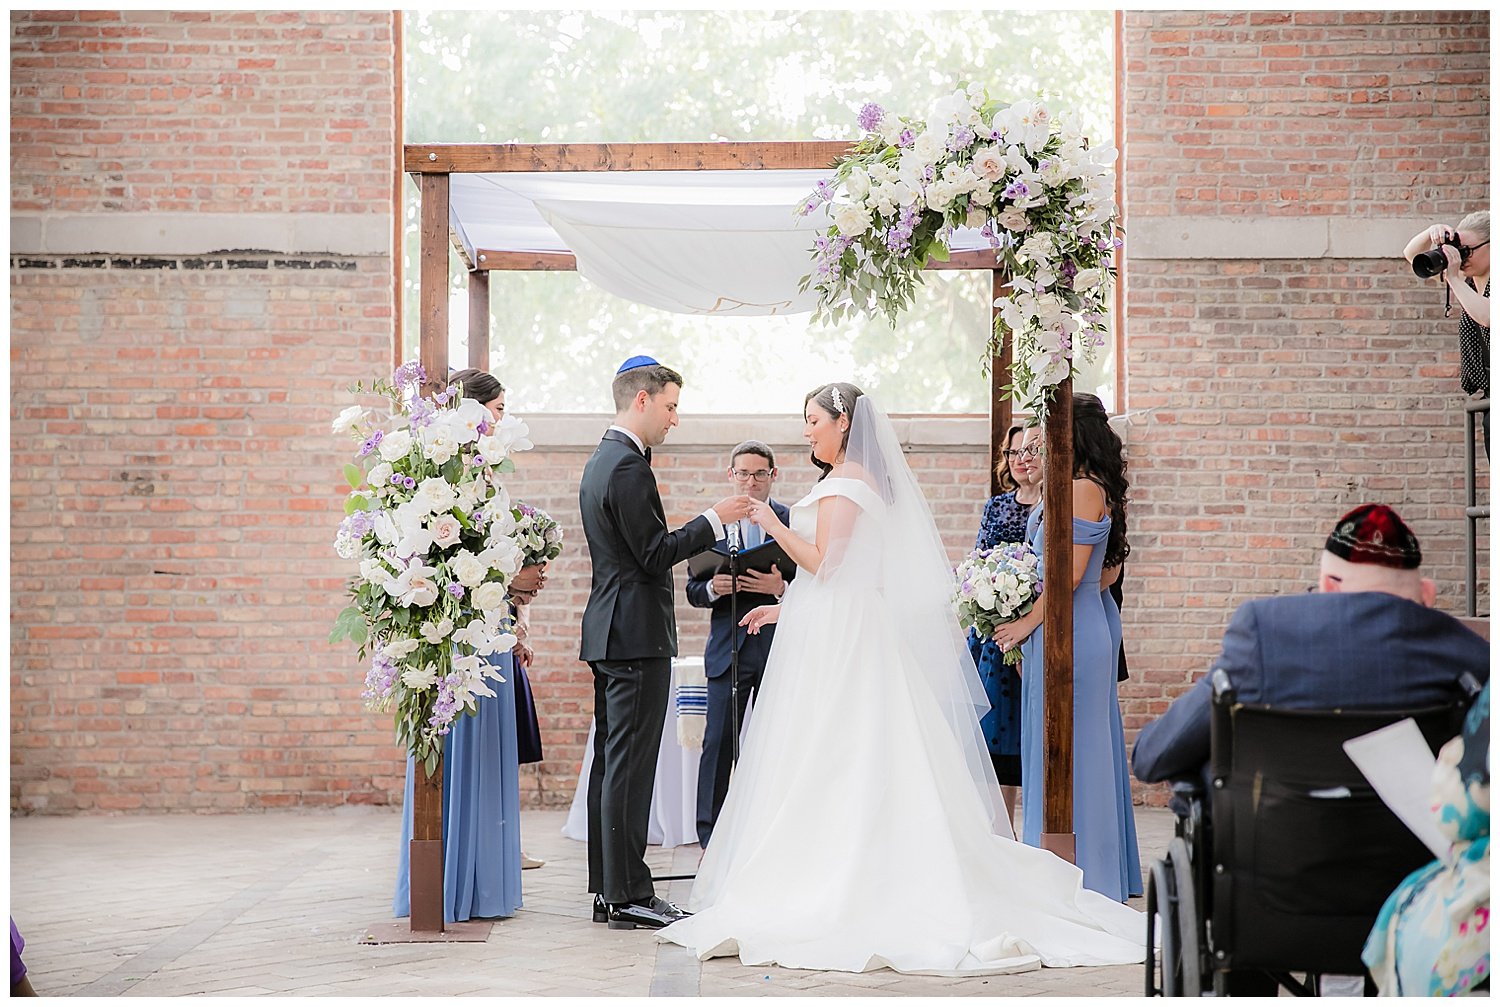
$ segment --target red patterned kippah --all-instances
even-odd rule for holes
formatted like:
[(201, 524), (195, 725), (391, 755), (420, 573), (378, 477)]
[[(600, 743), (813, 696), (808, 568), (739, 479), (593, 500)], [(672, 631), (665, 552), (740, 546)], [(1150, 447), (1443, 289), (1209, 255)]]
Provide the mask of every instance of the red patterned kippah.
[(1328, 538), (1325, 547), (1327, 551), (1352, 563), (1368, 563), (1400, 569), (1417, 569), (1421, 562), (1421, 550), (1417, 538), (1392, 508), (1381, 504), (1367, 504), (1356, 508), (1341, 518)]

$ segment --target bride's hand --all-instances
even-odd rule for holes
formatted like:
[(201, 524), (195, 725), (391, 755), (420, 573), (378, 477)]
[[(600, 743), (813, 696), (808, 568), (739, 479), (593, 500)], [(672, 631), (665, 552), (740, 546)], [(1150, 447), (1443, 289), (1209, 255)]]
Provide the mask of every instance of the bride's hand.
[(740, 625), (747, 627), (747, 632), (752, 635), (758, 634), (761, 628), (779, 620), (780, 605), (764, 605), (752, 610), (740, 620)]
[(768, 502), (751, 499), (748, 516), (752, 521), (763, 529), (769, 534), (784, 525)]

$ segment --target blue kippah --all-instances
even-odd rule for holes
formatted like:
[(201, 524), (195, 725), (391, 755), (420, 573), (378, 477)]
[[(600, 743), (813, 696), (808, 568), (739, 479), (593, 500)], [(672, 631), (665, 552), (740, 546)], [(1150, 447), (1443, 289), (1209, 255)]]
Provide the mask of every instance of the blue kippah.
[(617, 375), (627, 371), (643, 367), (654, 366), (659, 366), (659, 361), (648, 355), (635, 355), (624, 361), (617, 370)]

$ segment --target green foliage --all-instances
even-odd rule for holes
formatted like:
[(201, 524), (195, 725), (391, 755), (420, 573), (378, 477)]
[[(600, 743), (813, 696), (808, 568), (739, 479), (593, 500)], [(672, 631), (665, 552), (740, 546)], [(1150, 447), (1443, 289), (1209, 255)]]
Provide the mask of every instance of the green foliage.
[[(856, 139), (858, 109), (871, 100), (892, 114), (920, 116), (962, 80), (980, 80), (999, 101), (1050, 94), (1049, 103), (1105, 143), (1112, 137), (1111, 14), (1107, 11), (1006, 12), (694, 11), (581, 12), (519, 11), (407, 13), (406, 17), (407, 140), (414, 142), (628, 142), (632, 141)], [(708, 319), (670, 313), (614, 298), (572, 273), (491, 273), (492, 331), (491, 367), (510, 389), (512, 410), (594, 411), (609, 408), (609, 380), (619, 359), (647, 350), (685, 373), (684, 410), (781, 413), (798, 409), (806, 389), (821, 380), (848, 379), (877, 394), (890, 411), (986, 412), (990, 390), (979, 366), (990, 328), (990, 275), (966, 271), (931, 274), (914, 292), (914, 305), (896, 321), (850, 313), (813, 326), (806, 316)], [(407, 185), (405, 342), (413, 357), (417, 339), (417, 200), (414, 186)], [(463, 360), (464, 273), (454, 260), (453, 359)]]

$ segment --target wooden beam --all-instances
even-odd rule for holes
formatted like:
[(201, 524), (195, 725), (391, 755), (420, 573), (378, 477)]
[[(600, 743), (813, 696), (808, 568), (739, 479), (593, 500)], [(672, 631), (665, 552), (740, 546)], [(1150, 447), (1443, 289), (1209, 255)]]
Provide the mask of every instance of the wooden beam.
[(448, 363), (449, 175), (439, 174), (421, 176), (420, 241), (419, 281), (420, 285), (420, 361), (430, 380), (423, 390), (424, 395), (446, 386)]
[[(997, 468), (1006, 434), (1012, 423), (1012, 402), (1003, 389), (1010, 380), (1010, 363), (1012, 347), (1012, 334), (1007, 327), (1003, 332), (1001, 345), (990, 361), (990, 406), (991, 420), (989, 464), (991, 497), (998, 495), (1001, 491)], [(992, 306), (1009, 292), (1004, 274), (1000, 269), (992, 269)], [(992, 307), (991, 328), (1000, 318), (999, 307)]]
[(489, 367), (491, 318), (490, 313), (490, 294), (488, 273), (482, 270), (473, 270), (468, 273), (468, 366), (487, 372)]
[(748, 169), (797, 169), (818, 170), (830, 168), (836, 159), (852, 150), (849, 142), (739, 141), (735, 142), (531, 144), (407, 144), (404, 148), (405, 171), (424, 174), (434, 173), (600, 171), (684, 171)]
[(950, 259), (946, 261), (930, 260), (923, 266), (924, 270), (963, 270), (974, 269), (997, 270), (997, 256), (993, 250), (981, 249), (951, 253)]
[(482, 249), (476, 250), (477, 270), (536, 271), (572, 271), (577, 269), (576, 258), (572, 253), (546, 252), (529, 252)]
[(443, 887), (442, 798), (443, 766), (441, 758), (432, 776), (428, 777), (421, 762), (413, 763), (413, 806), (410, 810), (413, 822), (412, 837), (409, 848), (409, 892), (410, 928), (413, 933), (441, 933), (445, 930)]
[(1044, 677), (1044, 807), (1041, 845), (1073, 861), (1073, 760), (1074, 754), (1073, 695), (1073, 606), (1071, 576), (1073, 562), (1072, 503), (1073, 449), (1072, 436), (1072, 382), (1069, 378), (1057, 386), (1047, 412), (1044, 433), (1044, 562), (1047, 584), (1043, 599), (1044, 652), (1042, 673)]

